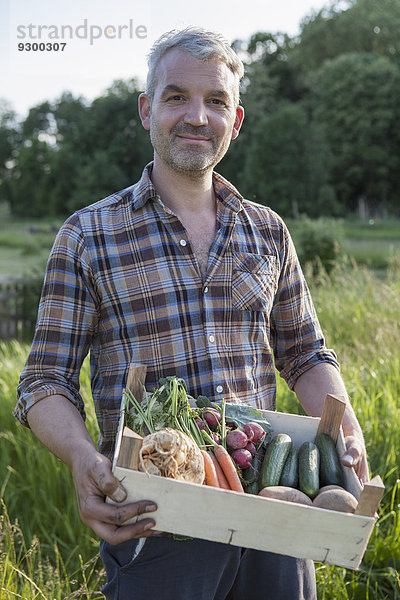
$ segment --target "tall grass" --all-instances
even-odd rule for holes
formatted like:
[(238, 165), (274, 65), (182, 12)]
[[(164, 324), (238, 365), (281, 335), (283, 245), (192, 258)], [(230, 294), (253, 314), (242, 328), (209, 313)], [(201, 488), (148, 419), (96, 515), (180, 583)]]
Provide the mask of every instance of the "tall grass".
[[(385, 493), (379, 509), (379, 520), (372, 535), (359, 572), (319, 565), (317, 569), (319, 600), (361, 599), (392, 600), (400, 599), (400, 491), (400, 404), (400, 269), (397, 261), (393, 261), (385, 279), (378, 278), (368, 269), (347, 264), (337, 269), (330, 279), (321, 272), (318, 281), (313, 282), (312, 295), (325, 334), (328, 347), (334, 348), (341, 364), (341, 371), (356, 413), (365, 435), (371, 476), (380, 475), (385, 485)], [(299, 411), (296, 399), (280, 381), (278, 386), (279, 410), (294, 412)]]
[[(104, 573), (98, 557), (98, 542), (93, 532), (80, 521), (76, 505), (73, 481), (69, 469), (42, 446), (30, 431), (19, 425), (11, 415), (16, 399), (16, 389), (29, 347), (16, 342), (0, 343), (0, 500), (0, 599), (15, 598), (17, 593), (24, 598), (44, 598), (48, 599), (101, 597), (99, 590), (104, 581)], [(93, 408), (89, 401), (89, 384), (88, 365), (85, 364), (81, 379), (83, 394), (87, 398), (88, 428), (93, 438), (97, 438), (97, 427)]]
[[(379, 511), (379, 521), (373, 532), (361, 567), (357, 572), (317, 563), (318, 600), (400, 600), (400, 522), (399, 503), (400, 409), (398, 400), (400, 396), (400, 267), (395, 260), (385, 279), (379, 278), (366, 269), (347, 264), (337, 269), (330, 279), (321, 271), (311, 285), (313, 297), (328, 344), (335, 349), (342, 367), (342, 373), (358, 417), (365, 433), (371, 476), (378, 474), (383, 478), (386, 489)], [(97, 543), (91, 531), (79, 521), (71, 475), (68, 469), (41, 446), (30, 432), (16, 423), (11, 415), (19, 375), (29, 348), (15, 342), (0, 345), (0, 495), (2, 499), (0, 522), (0, 599), (21, 598), (34, 599), (98, 598), (104, 574), (97, 555)], [(90, 400), (88, 369), (86, 364), (80, 381), (88, 410), (88, 426), (93, 438), (97, 438), (97, 428)], [(280, 379), (278, 385), (278, 410), (299, 412), (298, 402)]]

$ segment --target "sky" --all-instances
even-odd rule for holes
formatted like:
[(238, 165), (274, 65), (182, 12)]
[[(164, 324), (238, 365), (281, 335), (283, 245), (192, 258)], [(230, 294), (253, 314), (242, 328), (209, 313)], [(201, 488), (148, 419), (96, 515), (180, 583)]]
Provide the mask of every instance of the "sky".
[(199, 26), (221, 33), (231, 42), (235, 39), (247, 40), (256, 31), (286, 32), (290, 35), (297, 35), (301, 19), (328, 4), (327, 0), (206, 0), (194, 2), (186, 0), (79, 0), (0, 0), (0, 99), (7, 101), (20, 117), (24, 117), (30, 108), (45, 100), (55, 101), (65, 90), (90, 100), (100, 95), (117, 79), (137, 78), (141, 86), (146, 76), (146, 57), (154, 41), (164, 32), (189, 26)]

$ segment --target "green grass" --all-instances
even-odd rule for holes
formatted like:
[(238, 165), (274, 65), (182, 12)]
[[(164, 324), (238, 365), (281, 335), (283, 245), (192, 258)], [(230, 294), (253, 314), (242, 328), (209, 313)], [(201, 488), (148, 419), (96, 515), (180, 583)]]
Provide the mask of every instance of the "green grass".
[[(61, 224), (62, 220), (29, 220), (13, 218), (6, 212), (2, 212), (0, 207), (0, 278), (10, 276), (24, 276), (33, 272), (40, 275), (44, 270), (48, 256), (55, 237), (55, 231)], [(342, 254), (348, 256), (361, 265), (366, 265), (375, 270), (382, 270), (387, 268), (388, 262), (400, 254), (400, 221), (376, 220), (373, 225), (349, 219), (340, 219), (331, 223), (337, 223), (337, 228)], [(288, 220), (289, 230), (295, 234), (299, 225), (298, 221)]]
[[(371, 225), (350, 219), (327, 219), (325, 225), (323, 219), (313, 223), (325, 227), (328, 237), (334, 230), (339, 248), (339, 254), (342, 258), (347, 257), (354, 261), (359, 265), (365, 265), (374, 270), (379, 271), (386, 270), (391, 261), (400, 256), (400, 220), (384, 221), (376, 221)], [(301, 219), (297, 221), (287, 219), (287, 224), (301, 254), (301, 246), (299, 249), (299, 236), (301, 238), (303, 223)]]
[[(364, 432), (369, 460), (371, 476), (380, 475), (385, 485), (385, 492), (379, 511), (380, 519), (372, 534), (368, 548), (359, 571), (352, 571), (324, 565), (317, 565), (319, 600), (363, 599), (392, 600), (400, 598), (400, 492), (399, 488), (400, 478), (400, 409), (398, 401), (400, 394), (400, 352), (399, 348), (400, 330), (400, 269), (392, 270), (383, 281), (366, 268), (343, 268), (330, 280), (322, 276), (318, 284), (312, 286), (312, 292), (317, 311), (327, 339), (327, 345), (334, 348), (341, 364), (342, 374), (357, 415)], [(280, 379), (278, 387), (279, 411), (299, 412), (297, 400)]]
[[(318, 600), (400, 600), (400, 520), (399, 503), (400, 409), (398, 400), (400, 396), (400, 264), (394, 260), (392, 269), (380, 279), (370, 270), (346, 264), (336, 270), (330, 279), (320, 273), (318, 280), (310, 283), (314, 300), (329, 347), (334, 347), (342, 367), (342, 373), (356, 412), (365, 434), (371, 474), (382, 476), (386, 489), (379, 511), (379, 521), (372, 534), (361, 568), (357, 572), (317, 563)], [(9, 600), (20, 597), (30, 600), (37, 599), (98, 598), (104, 574), (97, 555), (97, 539), (79, 519), (70, 471), (42, 447), (30, 432), (16, 423), (11, 415), (19, 375), (28, 351), (28, 346), (15, 342), (0, 344), (0, 494), (4, 503), (0, 509), (0, 597)], [(280, 378), (278, 384), (278, 411), (299, 412), (297, 401)], [(88, 426), (93, 438), (97, 438), (97, 428), (90, 400), (88, 366), (86, 362), (81, 381), (88, 412)]]
[(0, 279), (8, 279), (11, 277), (22, 278), (27, 277), (33, 274), (41, 275), (44, 271), (49, 253), (48, 247), (39, 249), (29, 249), (28, 245), (25, 250), (18, 248), (0, 247)]
[(25, 276), (34, 272), (39, 273), (43, 272), (56, 234), (56, 230), (61, 224), (61, 222), (41, 220), (33, 220), (15, 219), (5, 215), (0, 221), (0, 277), (14, 276)]
[(395, 240), (400, 241), (400, 224), (398, 220), (375, 220), (370, 223), (364, 223), (359, 221), (349, 220), (343, 220), (342, 223), (343, 230), (346, 237), (354, 239), (363, 239), (376, 240), (380, 239), (387, 240)]
[(400, 222), (395, 220), (391, 221), (374, 221), (370, 224), (347, 220), (342, 220), (341, 224), (343, 231), (343, 238), (341, 246), (342, 253), (350, 257), (359, 264), (368, 266), (373, 269), (379, 270), (386, 269), (393, 257), (400, 256)]
[(352, 257), (359, 265), (366, 265), (374, 269), (386, 269), (389, 261), (400, 254), (400, 240), (389, 240), (378, 238), (374, 239), (360, 238), (345, 238), (342, 243), (342, 252), (348, 256)]
[[(41, 598), (52, 599), (100, 597), (99, 589), (104, 582), (104, 573), (98, 557), (98, 541), (92, 531), (79, 520), (72, 477), (68, 468), (46, 450), (29, 431), (17, 423), (11, 414), (16, 401), (16, 390), (18, 379), (27, 355), (28, 346), (17, 342), (0, 343), (0, 443), (2, 450), (0, 456), (0, 496), (2, 503), (0, 511), (0, 598), (5, 600), (19, 594), (26, 599)], [(89, 400), (89, 380), (88, 365), (86, 361), (81, 378), (83, 394), (87, 401), (88, 420), (87, 425), (93, 439), (97, 438), (98, 430), (93, 408)]]

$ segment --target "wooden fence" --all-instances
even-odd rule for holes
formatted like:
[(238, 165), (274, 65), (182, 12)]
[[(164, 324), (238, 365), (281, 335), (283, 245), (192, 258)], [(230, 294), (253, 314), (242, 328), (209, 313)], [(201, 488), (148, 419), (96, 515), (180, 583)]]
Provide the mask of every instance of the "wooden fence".
[(23, 340), (28, 340), (32, 338), (35, 326), (38, 306), (42, 284), (42, 279), (39, 278), (25, 279), (0, 279), (0, 340), (18, 339)]

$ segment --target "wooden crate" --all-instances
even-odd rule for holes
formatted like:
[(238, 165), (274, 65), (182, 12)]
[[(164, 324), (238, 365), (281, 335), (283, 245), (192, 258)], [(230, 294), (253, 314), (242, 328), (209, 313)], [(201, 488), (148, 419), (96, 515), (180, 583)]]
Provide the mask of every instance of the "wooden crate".
[[(122, 482), (128, 493), (127, 502), (145, 499), (155, 501), (159, 507), (154, 514), (156, 530), (304, 558), (357, 570), (361, 562), (376, 520), (376, 511), (383, 493), (383, 486), (379, 476), (362, 488), (352, 468), (344, 468), (346, 488), (359, 499), (359, 504), (355, 515), (277, 500), (148, 475), (130, 468), (129, 455), (132, 439), (123, 425), (125, 406), (121, 403), (121, 417), (112, 471)], [(337, 447), (340, 454), (344, 453), (344, 440), (341, 428), (340, 400), (328, 395), (322, 419), (268, 411), (262, 411), (272, 426), (274, 434), (285, 433), (290, 435), (294, 445), (298, 447), (305, 441), (313, 441), (318, 431), (328, 431), (337, 441)], [(131, 381), (129, 387), (135, 389)]]

